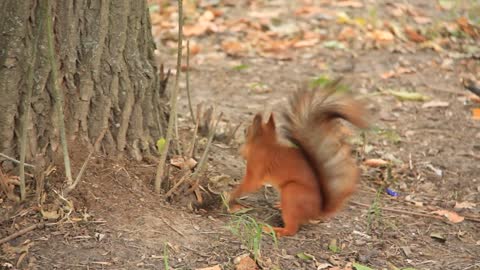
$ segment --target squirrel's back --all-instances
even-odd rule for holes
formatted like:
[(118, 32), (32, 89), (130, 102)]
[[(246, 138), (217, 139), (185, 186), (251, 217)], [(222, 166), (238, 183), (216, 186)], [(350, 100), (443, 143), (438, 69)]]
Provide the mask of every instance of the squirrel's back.
[(350, 146), (343, 139), (341, 124), (337, 119), (343, 119), (361, 128), (365, 128), (369, 125), (366, 119), (366, 111), (362, 103), (355, 99), (351, 95), (337, 91), (339, 79), (318, 90), (310, 90), (302, 89), (297, 91), (290, 97), (288, 107), (282, 112), (283, 120), (281, 127), (281, 135), (296, 146), (302, 153), (313, 170), (319, 183), (321, 197), (321, 211), (325, 216), (334, 212), (343, 205), (346, 200), (354, 191), (359, 178), (359, 172), (355, 160), (351, 154)]

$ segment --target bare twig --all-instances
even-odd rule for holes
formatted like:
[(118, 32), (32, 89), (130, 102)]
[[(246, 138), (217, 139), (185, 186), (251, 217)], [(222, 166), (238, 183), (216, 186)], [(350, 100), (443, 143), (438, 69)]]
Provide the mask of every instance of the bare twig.
[(185, 182), (185, 181), (191, 174), (187, 170), (185, 173), (179, 180), (165, 195), (167, 198), (171, 196), (181, 184)]
[(180, 235), (184, 237), (186, 236), (182, 233), (182, 232), (178, 230), (168, 222), (167, 221), (164, 217), (160, 217), (164, 223), (174, 231)]
[(105, 128), (99, 135), (97, 139), (94, 144), (93, 149), (92, 149), (82, 165), (82, 166), (75, 180), (72, 185), (68, 186), (64, 191), (64, 196), (67, 196), (71, 191), (75, 189), (82, 177), (85, 170), (87, 166), (88, 162), (95, 151), (95, 150), (100, 142), (104, 137), (106, 132), (107, 132), (108, 128)]
[(227, 139), (227, 143), (230, 144), (230, 142), (234, 139), (235, 135), (237, 132), (239, 128), (242, 124), (242, 122), (239, 122), (237, 125), (232, 131), (229, 135)]
[(477, 85), (473, 80), (469, 79), (463, 79), (462, 83), (465, 89), (469, 90), (471, 92), (477, 96), (480, 97), (480, 85)]
[[(22, 163), (18, 160), (14, 158), (8, 156), (2, 153), (0, 153), (0, 156), (15, 163), (19, 164)], [(35, 166), (31, 164), (27, 163), (25, 163), (23, 164), (27, 167), (35, 168)]]
[(25, 228), (2, 239), (0, 239), (0, 245), (1, 245), (14, 239), (27, 233), (36, 229), (42, 229), (45, 227), (45, 223), (42, 222), (42, 223), (35, 224)]
[(213, 140), (217, 127), (222, 118), (223, 114), (223, 113), (224, 112), (220, 113), (216, 122), (212, 129), (211, 128), (207, 143), (203, 154), (198, 164), (197, 170), (193, 173), (192, 177), (195, 177), (199, 175), (203, 172), (206, 162), (209, 150)]
[[(164, 175), (165, 165), (169, 148), (173, 133), (174, 122), (176, 122), (177, 106), (177, 100), (179, 85), (179, 77), (181, 65), (182, 41), (183, 12), (183, 7), (182, 0), (178, 0), (178, 20), (179, 24), (178, 37), (179, 41), (178, 42), (177, 68), (175, 85), (170, 98), (171, 110), (168, 124), (166, 137), (165, 141), (165, 145), (158, 164), (156, 172), (155, 183), (155, 192), (160, 193), (162, 181)], [(177, 140), (179, 139), (177, 135)]]
[(65, 171), (67, 179), (67, 184), (72, 186), (73, 180), (71, 170), (70, 160), (69, 155), (65, 128), (63, 106), (64, 105), (63, 98), (63, 94), (59, 91), (57, 83), (58, 76), (57, 75), (57, 65), (55, 57), (54, 34), (52, 25), (53, 17), (51, 13), (51, 7), (50, 2), (52, 1), (47, 0), (45, 4), (47, 6), (46, 25), (49, 55), (49, 59), (51, 67), (51, 71), (52, 93), (55, 101), (55, 105), (57, 113), (60, 136), (63, 151)]
[(193, 158), (196, 142), (196, 138), (200, 121), (200, 116), (202, 109), (202, 103), (201, 103), (197, 105), (197, 116), (195, 122), (194, 132), (189, 150), (187, 154), (188, 157)]
[[(186, 89), (188, 101), (189, 108), (191, 116), (192, 121), (195, 122), (195, 117), (193, 110), (191, 99), (189, 83), (189, 67), (190, 51), (190, 45), (189, 40), (187, 40), (187, 44), (186, 65)], [(193, 123), (195, 124), (197, 123)]]

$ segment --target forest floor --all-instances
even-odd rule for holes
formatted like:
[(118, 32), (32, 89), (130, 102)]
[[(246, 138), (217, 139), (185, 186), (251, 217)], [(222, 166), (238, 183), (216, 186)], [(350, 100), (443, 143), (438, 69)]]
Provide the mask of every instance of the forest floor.
[[(255, 221), (279, 226), (280, 212), (272, 207), (276, 193), (267, 187), (243, 200), (252, 208), (244, 215), (228, 215), (217, 194), (206, 209), (194, 209), (188, 204), (196, 198), (181, 191), (169, 201), (152, 191), (156, 164), (111, 160), (100, 156), (93, 159), (81, 184), (71, 195), (71, 204), (64, 204), (63, 213), (75, 208), (62, 222), (47, 224), (46, 228), (36, 229), (2, 245), (0, 251), (0, 269), (49, 269), (170, 269), (282, 269), (480, 269), (480, 120), (472, 112), (480, 103), (462, 84), (462, 78), (480, 80), (480, 34), (479, 30), (480, 4), (469, 1), (327, 1), (225, 1), (185, 1), (185, 36), (190, 40), (191, 52), (189, 75), (192, 104), (214, 105), (223, 115), (218, 134), (241, 123), (236, 136), (228, 143), (220, 136), (214, 141), (209, 155), (207, 173), (201, 183), (211, 182), (210, 189), (230, 190), (243, 176), (245, 164), (238, 153), (245, 126), (256, 112), (273, 110), (295, 89), (305, 82), (318, 82), (341, 75), (353, 92), (368, 99), (373, 126), (361, 140), (354, 140), (362, 175), (360, 187), (344, 210), (330, 220), (303, 226), (295, 236), (281, 238), (276, 242), (268, 235), (257, 234)], [(152, 1), (152, 30), (156, 39), (158, 62), (175, 71), (177, 8), (160, 3), (174, 1)], [(31, 204), (13, 205), (4, 197), (0, 202), (2, 221), (0, 239), (41, 220), (38, 209)], [(194, 128), (190, 117), (182, 72), (179, 126), (187, 144)], [(372, 167), (372, 159), (383, 159), (389, 166)], [(206, 140), (201, 138), (195, 157), (199, 159)], [(248, 265), (255, 253), (258, 257), (258, 265)], [(73, 163), (76, 171), (80, 166), (83, 156)], [(55, 212), (44, 212), (44, 217), (56, 218)], [(177, 174), (176, 168), (171, 168), (172, 176)], [(251, 246), (257, 240), (261, 246)]]

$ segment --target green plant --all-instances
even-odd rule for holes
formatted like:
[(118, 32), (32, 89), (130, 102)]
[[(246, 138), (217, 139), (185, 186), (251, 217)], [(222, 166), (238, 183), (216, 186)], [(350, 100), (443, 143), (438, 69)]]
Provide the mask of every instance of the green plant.
[(163, 257), (165, 270), (168, 270), (169, 269), (168, 256), (168, 247), (166, 241), (164, 244), (164, 255)]
[(250, 216), (245, 214), (239, 215), (234, 215), (232, 220), (228, 226), (228, 229), (243, 242), (243, 243), (253, 254), (255, 260), (258, 260), (261, 256), (261, 247), (263, 235), (263, 229), (266, 228), (268, 232), (267, 234), (271, 236), (274, 241), (275, 245), (277, 245), (277, 240), (276, 235), (273, 229), (270, 225), (256, 221), (256, 219)]
[(369, 207), (367, 217), (367, 232), (371, 232), (372, 226), (380, 220), (381, 216), (380, 198), (383, 187), (382, 187), (377, 190), (375, 198), (371, 206)]

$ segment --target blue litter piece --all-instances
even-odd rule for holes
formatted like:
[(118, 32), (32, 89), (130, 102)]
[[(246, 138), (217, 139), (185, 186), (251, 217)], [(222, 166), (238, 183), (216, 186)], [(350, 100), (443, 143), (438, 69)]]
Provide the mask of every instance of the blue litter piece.
[(399, 196), (398, 192), (391, 190), (393, 189), (387, 188), (386, 187), (386, 191), (388, 195), (396, 197)]

